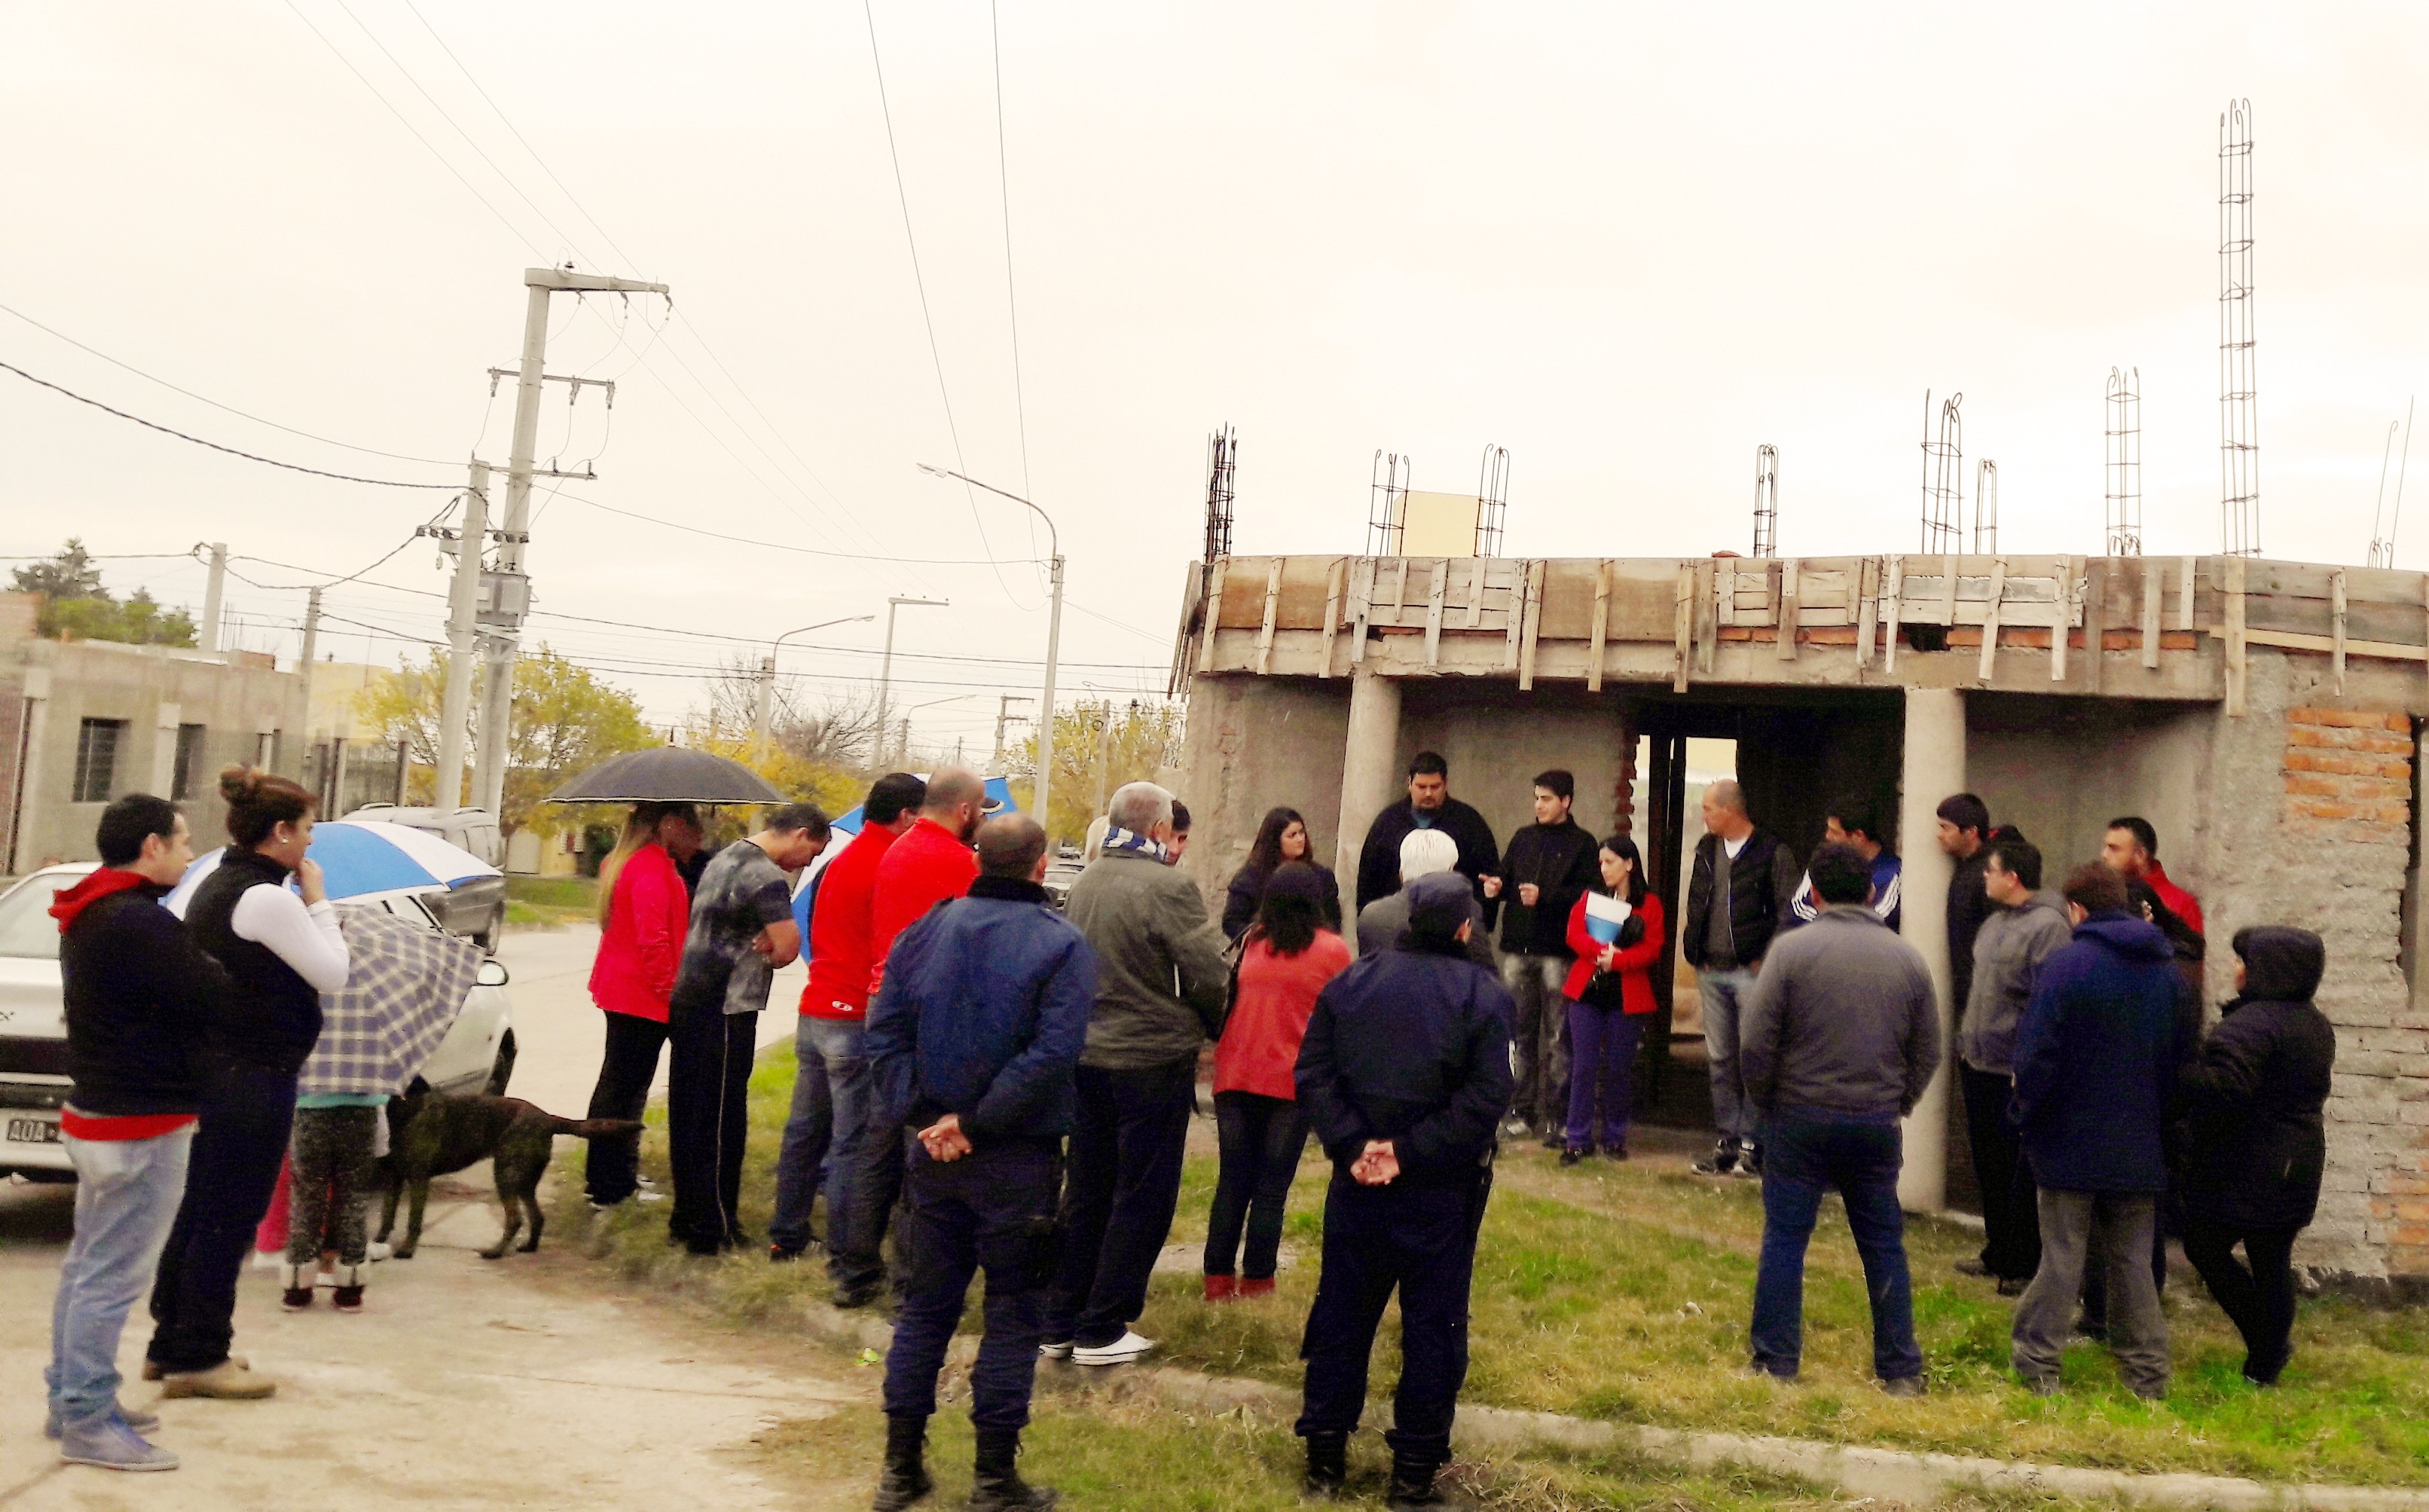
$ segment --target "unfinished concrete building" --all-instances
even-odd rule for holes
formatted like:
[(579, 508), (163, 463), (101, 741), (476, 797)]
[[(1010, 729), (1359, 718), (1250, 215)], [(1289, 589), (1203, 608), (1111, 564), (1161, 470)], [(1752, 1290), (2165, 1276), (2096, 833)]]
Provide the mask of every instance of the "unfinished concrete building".
[[(2289, 923), (2319, 931), (2330, 957), (2319, 1002), (2339, 1031), (2325, 1192), (2298, 1257), (2322, 1272), (2407, 1290), (2429, 1283), (2429, 1012), (2421, 999), (2417, 749), (2429, 699), (2429, 585), (2421, 574), (2239, 558), (1888, 556), (1809, 560), (1229, 556), (1192, 570), (1175, 672), (1189, 699), (1185, 791), (1198, 818), (1188, 863), (1215, 890), (1238, 864), (1264, 810), (1284, 803), (1306, 814), (1348, 886), (1370, 818), (1400, 796), (1407, 761), (1429, 748), (1448, 758), (1454, 793), (1481, 809), (1501, 837), (1528, 820), (1530, 775), (1559, 765), (1578, 775), (1579, 823), (1626, 829), (1644, 783), (1650, 878), (1677, 918), (1686, 737), (1729, 736), (1756, 818), (1804, 855), (1819, 841), (1826, 803), (1862, 794), (1896, 817), (1905, 874), (1903, 931), (1926, 956), (1946, 998), (1945, 859), (1934, 842), (1936, 803), (1967, 789), (2041, 845), (2054, 871), (2096, 856), (2107, 819), (2138, 813), (2156, 825), (2170, 875), (2201, 896), (2207, 915), (2209, 1003), (2232, 993), (2234, 931), (2252, 923)], [(1962, 1120), (1944, 1074), (1910, 1121), (1904, 1197), (1918, 1211), (1943, 1208), (1966, 1183)], [(1666, 1023), (1673, 982), (1656, 975)]]

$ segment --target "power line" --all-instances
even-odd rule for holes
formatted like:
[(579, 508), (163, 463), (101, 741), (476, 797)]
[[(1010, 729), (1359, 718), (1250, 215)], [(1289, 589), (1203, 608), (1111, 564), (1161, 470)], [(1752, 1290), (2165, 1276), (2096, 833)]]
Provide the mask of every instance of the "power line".
[[(873, 0), (864, 0), (864, 8), (890, 159), (898, 189), (898, 201), (901, 210), (915, 282), (958, 471), (968, 472), (959, 436), (916, 243), (916, 238), (886, 93), (873, 12)], [(965, 492), (983, 548), (992, 560), (992, 551), (973, 491), (966, 482)], [(1013, 595), (999, 567), (994, 575), (1008, 599)]]
[(604, 504), (591, 499), (569, 495), (568, 501), (641, 521), (733, 543), (771, 550), (848, 560), (930, 566), (995, 566), (997, 558), (937, 559), (835, 551), (748, 538), (639, 514)]
[(353, 63), (305, 14), (293, 0), (286, 0), (288, 7), (323, 44), (399, 121), (498, 221), (539, 260), (548, 261), (548, 256), (477, 189)]
[(0, 368), (36, 385), (121, 419), (210, 450), (288, 470), (339, 481), (379, 486), (414, 489), (453, 490), (460, 485), (454, 484), (418, 483), (353, 476), (286, 462), (210, 441), (113, 407), (40, 377), (1, 360)]
[(254, 415), (165, 380), (88, 345), (5, 304), (0, 304), (0, 310), (64, 342), (148, 381), (200, 403), (279, 431), (338, 448), (390, 459), (438, 466), (454, 466), (452, 461), (392, 452), (337, 440)]
[(996, 0), (990, 0), (990, 30), (994, 70), (995, 98), (999, 142), (999, 163), (1007, 277), (1007, 295), (1019, 439), (1021, 451), (1023, 495), (1030, 494), (1029, 455), (1025, 426), (1025, 401), (1021, 375), (1008, 183), (1008, 156), (1005, 137), (1001, 78), (1000, 27)]

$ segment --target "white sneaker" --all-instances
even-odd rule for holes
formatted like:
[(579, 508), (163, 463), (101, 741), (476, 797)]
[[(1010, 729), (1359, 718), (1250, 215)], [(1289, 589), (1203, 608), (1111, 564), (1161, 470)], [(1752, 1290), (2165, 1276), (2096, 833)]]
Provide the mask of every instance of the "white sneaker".
[(1073, 1353), (1074, 1342), (1067, 1340), (1042, 1342), (1037, 1349), (1041, 1358), (1061, 1360), (1069, 1358)]
[(389, 1259), (393, 1254), (393, 1248), (389, 1243), (378, 1241), (370, 1241), (367, 1245), (366, 1253), (369, 1262), (378, 1262)]
[(1075, 1365), (1098, 1367), (1135, 1362), (1155, 1346), (1153, 1341), (1127, 1330), (1121, 1339), (1108, 1345), (1090, 1347), (1073, 1347), (1070, 1357)]
[(285, 1264), (285, 1250), (256, 1250), (252, 1255), (251, 1269), (276, 1271)]

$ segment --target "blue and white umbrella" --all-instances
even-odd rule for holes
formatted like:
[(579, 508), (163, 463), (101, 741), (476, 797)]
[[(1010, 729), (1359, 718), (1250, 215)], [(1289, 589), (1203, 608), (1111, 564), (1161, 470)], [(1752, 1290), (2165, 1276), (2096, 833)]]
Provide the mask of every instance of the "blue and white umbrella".
[[(372, 820), (337, 820), (316, 823), (307, 856), (321, 866), (329, 897), (366, 901), (445, 891), (460, 882), (502, 875), (499, 869), (442, 839), (399, 824)], [(162, 903), (182, 917), (194, 890), (219, 865), (223, 851), (217, 849), (199, 855)]]

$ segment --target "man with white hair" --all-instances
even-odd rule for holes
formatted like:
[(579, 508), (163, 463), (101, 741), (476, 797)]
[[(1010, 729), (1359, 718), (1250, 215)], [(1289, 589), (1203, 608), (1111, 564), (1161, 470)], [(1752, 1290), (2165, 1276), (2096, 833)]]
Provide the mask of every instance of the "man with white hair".
[(1078, 1108), (1072, 1128), (1062, 1211), (1063, 1245), (1040, 1353), (1087, 1367), (1133, 1362), (1153, 1346), (1129, 1326), (1144, 1308), (1150, 1273), (1168, 1233), (1177, 1201), (1199, 1048), (1222, 1030), (1229, 981), (1222, 937), (1195, 882), (1168, 863), (1174, 798), (1166, 790), (1145, 781), (1127, 784), (1112, 795), (1100, 853), (1071, 886), (1065, 912), (1095, 951), (1100, 969), (1085, 1044), (1076, 1075)]
[[(1459, 857), (1457, 842), (1442, 830), (1417, 830), (1405, 836), (1399, 846), (1401, 890), (1372, 900), (1360, 911), (1355, 923), (1360, 957), (1374, 956), (1392, 947), (1408, 928), (1409, 911), (1407, 885), (1421, 877), (1455, 869)], [(1468, 957), (1490, 971), (1495, 969), (1492, 947), (1479, 922), (1465, 943)]]

